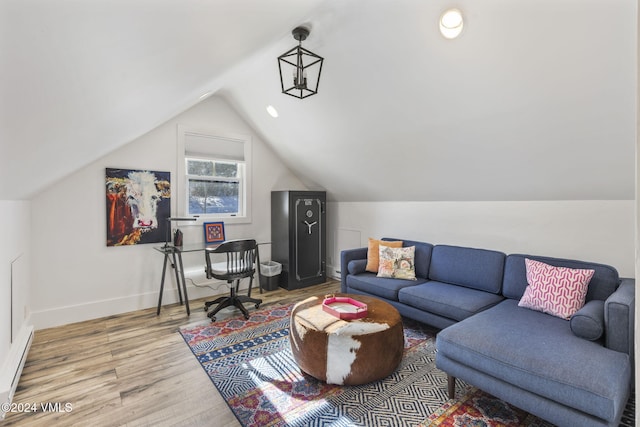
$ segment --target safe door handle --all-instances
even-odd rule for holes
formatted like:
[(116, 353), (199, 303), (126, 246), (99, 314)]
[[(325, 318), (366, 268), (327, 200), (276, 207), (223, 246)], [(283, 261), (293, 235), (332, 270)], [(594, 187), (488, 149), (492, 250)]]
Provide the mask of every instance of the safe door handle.
[(312, 234), (312, 226), (313, 226), (317, 224), (317, 221), (310, 223), (305, 220), (304, 223), (308, 228), (308, 233), (309, 235)]

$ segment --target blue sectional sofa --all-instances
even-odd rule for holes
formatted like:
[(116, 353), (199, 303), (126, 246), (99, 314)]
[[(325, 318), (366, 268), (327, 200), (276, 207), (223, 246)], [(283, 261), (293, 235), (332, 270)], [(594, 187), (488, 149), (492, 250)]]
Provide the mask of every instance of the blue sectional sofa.
[[(456, 377), (539, 417), (560, 426), (617, 426), (632, 389), (633, 372), (635, 281), (631, 279), (620, 279), (614, 267), (596, 263), (520, 254), (508, 255), (498, 251), (427, 243), (400, 239), (382, 239), (387, 240), (403, 240), (403, 247), (415, 246), (415, 264), (416, 280), (382, 278), (366, 270), (367, 248), (346, 250), (341, 253), (341, 292), (368, 295), (380, 298), (395, 306), (403, 316), (440, 328), (436, 341), (436, 366), (449, 375), (449, 394), (453, 398)], [(552, 266), (594, 270), (588, 289), (585, 305), (569, 320), (517, 306), (527, 286), (525, 258), (543, 262)]]

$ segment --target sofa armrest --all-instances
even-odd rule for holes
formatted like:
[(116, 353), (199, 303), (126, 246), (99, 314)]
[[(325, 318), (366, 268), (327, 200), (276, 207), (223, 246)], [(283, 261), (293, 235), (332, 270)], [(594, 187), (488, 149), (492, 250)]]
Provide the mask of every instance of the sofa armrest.
[(366, 259), (367, 257), (368, 248), (367, 247), (363, 248), (359, 248), (343, 250), (341, 253), (341, 292), (346, 292), (346, 278), (348, 274), (348, 266), (349, 262), (353, 260)]
[(635, 279), (627, 278), (623, 278), (618, 288), (605, 302), (605, 317), (606, 347), (611, 349), (629, 354), (632, 365), (634, 362), (634, 322), (635, 300)]

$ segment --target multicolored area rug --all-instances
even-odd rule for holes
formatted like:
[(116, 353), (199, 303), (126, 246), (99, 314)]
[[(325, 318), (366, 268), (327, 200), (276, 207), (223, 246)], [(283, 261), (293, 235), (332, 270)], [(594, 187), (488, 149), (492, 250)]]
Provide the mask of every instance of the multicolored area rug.
[(520, 426), (535, 427), (552, 427), (554, 426), (526, 412), (512, 406), (471, 386), (467, 386), (459, 398), (447, 402), (430, 416), (425, 422), (421, 423), (418, 427), (516, 427)]
[[(554, 427), (554, 425), (544, 421), (524, 411), (514, 407), (501, 400), (471, 386), (467, 386), (455, 400), (449, 400), (417, 427), (516, 427), (520, 426), (533, 427)], [(624, 412), (619, 427), (635, 427), (635, 397), (633, 396), (629, 399)]]
[[(548, 427), (552, 425), (472, 387), (463, 385), (457, 400), (447, 400), (446, 374), (435, 368), (435, 348), (434, 331), (416, 322), (403, 319), (405, 335), (405, 356), (396, 372), (382, 381), (359, 386), (344, 386), (328, 385), (301, 373), (292, 356), (288, 337), (291, 306), (279, 306), (253, 312), (250, 319), (238, 318), (180, 329), (180, 333), (243, 427), (297, 426), (330, 426), (509, 427)], [(632, 426), (636, 414), (633, 398), (621, 426)]]
[(249, 320), (235, 319), (180, 330), (184, 339), (242, 425), (259, 427), (274, 426), (416, 426), (446, 401), (446, 375), (435, 368), (434, 336), (432, 331), (412, 321), (405, 324), (405, 356), (396, 372), (384, 380), (360, 386), (343, 386), (329, 385), (302, 374), (292, 357), (288, 336), (291, 305), (254, 312)]

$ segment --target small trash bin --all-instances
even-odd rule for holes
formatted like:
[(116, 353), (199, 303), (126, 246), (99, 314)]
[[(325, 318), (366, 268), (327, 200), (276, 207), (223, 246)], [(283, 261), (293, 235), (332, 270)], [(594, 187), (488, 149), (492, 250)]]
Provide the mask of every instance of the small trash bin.
[(264, 290), (271, 291), (277, 289), (278, 285), (278, 277), (282, 270), (282, 266), (280, 263), (273, 261), (260, 262), (260, 280), (261, 286)]

